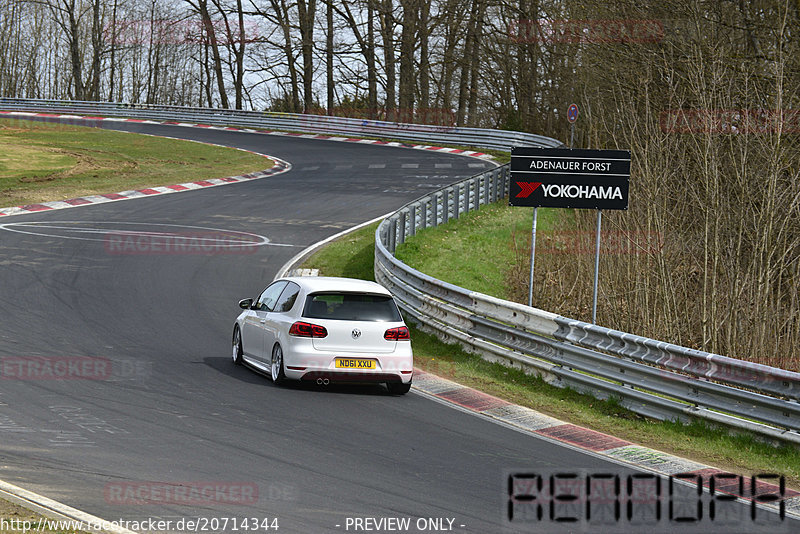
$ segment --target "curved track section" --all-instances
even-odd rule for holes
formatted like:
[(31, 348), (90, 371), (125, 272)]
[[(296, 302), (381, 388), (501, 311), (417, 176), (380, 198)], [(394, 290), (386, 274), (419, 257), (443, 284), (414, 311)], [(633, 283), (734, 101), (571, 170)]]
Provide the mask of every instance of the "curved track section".
[[(3, 219), (0, 240), (2, 270), (0, 352), (4, 375), (0, 385), (0, 478), (107, 519), (222, 517), (278, 518), (281, 532), (346, 532), (347, 518), (448, 518), (453, 532), (501, 532), (507, 501), (505, 477), (509, 469), (574, 468), (624, 470), (597, 457), (557, 445), (448, 407), (420, 394), (392, 397), (382, 387), (274, 387), (268, 379), (230, 363), (229, 337), (239, 298), (252, 296), (271, 280), (279, 267), (302, 248), (350, 226), (385, 213), (433, 188), (479, 171), (488, 162), (421, 151), (168, 126), (119, 123), (114, 128), (223, 144), (273, 155), (293, 163), (293, 170), (278, 176), (199, 191)], [(169, 235), (246, 236), (242, 250), (124, 250), (111, 246), (120, 236)], [(66, 358), (83, 357), (81, 368), (65, 368)], [(211, 483), (216, 492), (196, 493)], [(47, 372), (67, 379), (48, 380)]]

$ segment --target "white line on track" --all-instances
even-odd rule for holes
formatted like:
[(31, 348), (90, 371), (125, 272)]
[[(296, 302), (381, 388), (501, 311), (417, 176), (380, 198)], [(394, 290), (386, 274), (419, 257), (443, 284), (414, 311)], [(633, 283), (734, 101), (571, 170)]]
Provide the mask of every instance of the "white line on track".
[[(83, 233), (112, 235), (147, 236), (180, 236), (186, 234), (179, 232), (154, 232), (94, 227), (79, 227), (57, 226), (67, 224), (88, 224), (84, 221), (51, 221), (47, 222), (27, 221), (0, 224), (0, 230), (30, 235), (54, 238), (104, 242), (107, 239), (98, 239), (86, 237), (43, 233), (30, 231), (30, 228), (56, 229), (65, 230), (75, 233)], [(192, 238), (204, 241), (220, 242), (229, 247), (254, 246), (265, 246), (294, 247), (298, 245), (271, 242), (266, 236), (245, 232), (228, 230), (210, 227), (161, 223), (151, 223), (126, 221), (102, 222), (107, 225), (128, 225), (133, 228), (137, 225), (183, 228), (196, 232), (201, 231), (220, 233), (219, 237), (192, 236)], [(231, 242), (231, 238), (237, 236), (247, 236), (248, 240)]]

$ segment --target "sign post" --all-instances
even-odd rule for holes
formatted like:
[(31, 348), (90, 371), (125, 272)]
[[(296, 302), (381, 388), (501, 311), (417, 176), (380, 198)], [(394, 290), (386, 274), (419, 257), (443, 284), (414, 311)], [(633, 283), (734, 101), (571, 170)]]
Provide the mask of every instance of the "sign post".
[(529, 283), (528, 302), (528, 306), (532, 308), (533, 288), (533, 281), (535, 257), (536, 234), (537, 224), (537, 212), (538, 208), (534, 206), (533, 211), (532, 233), (531, 238), (531, 257), (530, 264)]
[(577, 120), (579, 111), (577, 105), (573, 103), (568, 108), (567, 118), (570, 124), (570, 128), (571, 132), (570, 137), (570, 149), (574, 148), (574, 137), (575, 123)]
[(595, 250), (595, 270), (592, 321), (595, 323), (598, 281), (600, 237), (602, 210), (626, 210), (628, 206), (628, 196), (630, 172), (630, 152), (621, 150), (553, 149), (518, 147), (511, 151), (509, 205), (534, 207), (534, 220), (532, 230), (530, 282), (529, 291), (529, 305), (532, 305), (532, 296), (536, 227), (536, 208), (541, 207), (592, 209), (598, 210)]
[(599, 268), (600, 247), (601, 233), (602, 210), (598, 208), (597, 213), (596, 231), (595, 254), (595, 266), (593, 290), (592, 320), (592, 324), (596, 324), (596, 314), (598, 290)]

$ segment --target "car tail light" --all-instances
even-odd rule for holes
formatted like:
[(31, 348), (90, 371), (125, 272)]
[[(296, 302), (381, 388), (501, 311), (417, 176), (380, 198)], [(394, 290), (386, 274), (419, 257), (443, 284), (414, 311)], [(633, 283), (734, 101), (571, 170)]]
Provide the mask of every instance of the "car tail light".
[(294, 322), (289, 330), (289, 335), (300, 337), (323, 338), (328, 335), (326, 328), (322, 326), (304, 322)]
[(400, 327), (391, 328), (385, 331), (384, 338), (387, 340), (393, 341), (404, 340), (410, 340), (410, 334), (408, 329), (405, 325)]

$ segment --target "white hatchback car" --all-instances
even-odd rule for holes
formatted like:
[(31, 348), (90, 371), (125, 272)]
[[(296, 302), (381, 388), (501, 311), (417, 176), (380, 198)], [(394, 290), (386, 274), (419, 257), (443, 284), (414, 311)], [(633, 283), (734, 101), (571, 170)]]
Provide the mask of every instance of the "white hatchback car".
[(237, 318), (233, 329), (232, 357), (235, 364), (245, 362), (257, 370), (269, 374), (276, 384), (288, 379), (315, 381), (318, 385), (333, 382), (384, 382), (391, 393), (406, 394), (412, 385), (413, 361), (409, 332), (391, 295), (385, 288), (373, 282), (346, 278), (322, 277), (292, 277), (275, 280), (255, 299), (242, 299), (238, 305), (244, 310)]

